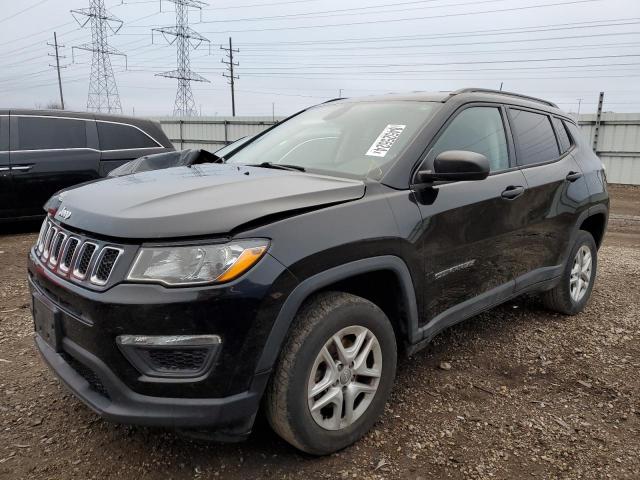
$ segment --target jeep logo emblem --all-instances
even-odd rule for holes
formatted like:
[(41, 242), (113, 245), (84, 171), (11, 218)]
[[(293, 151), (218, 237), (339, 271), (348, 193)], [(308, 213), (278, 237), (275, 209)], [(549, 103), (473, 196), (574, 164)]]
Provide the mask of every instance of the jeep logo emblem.
[(72, 212), (64, 207), (62, 210), (58, 211), (57, 216), (62, 219), (66, 220), (70, 218), (72, 214)]

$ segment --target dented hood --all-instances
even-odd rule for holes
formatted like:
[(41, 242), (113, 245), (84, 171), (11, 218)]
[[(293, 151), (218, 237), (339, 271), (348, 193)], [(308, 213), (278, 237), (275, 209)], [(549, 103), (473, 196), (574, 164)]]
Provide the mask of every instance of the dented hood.
[(363, 181), (298, 172), (237, 165), (205, 164), (142, 173), (104, 180), (61, 192), (56, 218), (67, 225), (98, 234), (121, 238), (150, 239), (219, 234), (228, 233), (247, 223), (269, 216), (358, 199), (364, 195), (365, 187)]

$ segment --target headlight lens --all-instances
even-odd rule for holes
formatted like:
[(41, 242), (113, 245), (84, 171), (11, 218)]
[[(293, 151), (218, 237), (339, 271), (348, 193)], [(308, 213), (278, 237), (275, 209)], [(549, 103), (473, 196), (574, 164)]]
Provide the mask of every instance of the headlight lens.
[(141, 282), (155, 282), (173, 286), (226, 282), (235, 279), (247, 271), (261, 258), (268, 248), (268, 241), (264, 239), (255, 240), (241, 240), (219, 245), (201, 245), (166, 247), (143, 247), (138, 254), (134, 263), (127, 276), (127, 280)]

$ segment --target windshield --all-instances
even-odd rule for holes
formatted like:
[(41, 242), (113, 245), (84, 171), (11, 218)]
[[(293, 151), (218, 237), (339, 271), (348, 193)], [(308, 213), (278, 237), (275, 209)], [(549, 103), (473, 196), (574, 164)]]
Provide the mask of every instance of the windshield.
[(219, 149), (214, 152), (217, 157), (223, 158), (234, 150), (238, 148), (252, 139), (252, 136), (246, 136), (236, 140), (229, 144)]
[(308, 110), (279, 125), (247, 145), (228, 159), (226, 163), (239, 164), (260, 164), (264, 163), (299, 166), (306, 169), (380, 178), (402, 151), (413, 139), (421, 127), (433, 114), (439, 104), (432, 102), (402, 101), (379, 101), (373, 102), (323, 104)]

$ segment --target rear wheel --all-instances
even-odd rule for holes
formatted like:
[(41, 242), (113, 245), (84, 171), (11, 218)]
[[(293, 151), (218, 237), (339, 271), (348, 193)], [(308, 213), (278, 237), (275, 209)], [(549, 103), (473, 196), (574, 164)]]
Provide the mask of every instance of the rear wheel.
[(572, 249), (559, 284), (552, 289), (544, 293), (542, 297), (546, 307), (554, 311), (569, 315), (577, 314), (583, 310), (592, 292), (597, 270), (597, 247), (592, 235), (585, 231), (580, 230)]
[(299, 449), (312, 454), (322, 455), (337, 451), (353, 443), (368, 431), (382, 412), (394, 380), (396, 365), (396, 344), (393, 329), (386, 315), (374, 304), (362, 298), (345, 293), (329, 292), (319, 295), (305, 305), (297, 316), (267, 391), (266, 408), (267, 417), (273, 429), (284, 439)]

